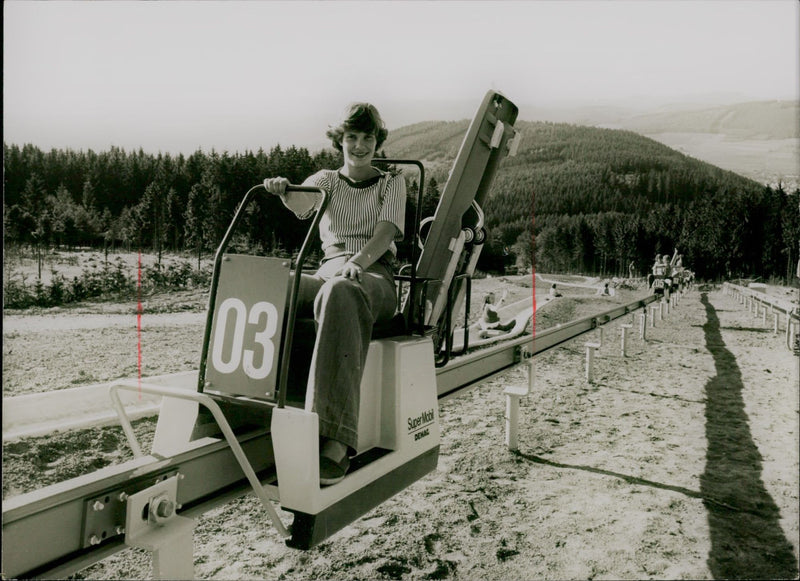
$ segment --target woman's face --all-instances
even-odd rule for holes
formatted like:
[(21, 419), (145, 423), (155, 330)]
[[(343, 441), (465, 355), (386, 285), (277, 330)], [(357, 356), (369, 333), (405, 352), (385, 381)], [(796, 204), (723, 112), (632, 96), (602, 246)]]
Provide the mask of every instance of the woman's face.
[(345, 130), (342, 139), (342, 148), (345, 164), (349, 166), (353, 169), (370, 166), (375, 153), (377, 141), (374, 134), (351, 130)]

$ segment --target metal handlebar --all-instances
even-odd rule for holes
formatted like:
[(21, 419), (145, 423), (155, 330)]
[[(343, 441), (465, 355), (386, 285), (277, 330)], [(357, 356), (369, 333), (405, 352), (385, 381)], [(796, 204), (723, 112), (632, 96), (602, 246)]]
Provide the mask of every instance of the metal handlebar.
[(299, 252), (295, 266), (295, 274), (289, 297), (289, 307), (285, 324), (285, 333), (282, 348), (278, 382), (278, 408), (285, 407), (289, 367), (296, 315), (302, 269), (308, 253), (310, 240), (316, 230), (329, 202), (329, 194), (321, 188), (316, 187), (288, 185), (285, 192), (319, 192), (322, 198)]

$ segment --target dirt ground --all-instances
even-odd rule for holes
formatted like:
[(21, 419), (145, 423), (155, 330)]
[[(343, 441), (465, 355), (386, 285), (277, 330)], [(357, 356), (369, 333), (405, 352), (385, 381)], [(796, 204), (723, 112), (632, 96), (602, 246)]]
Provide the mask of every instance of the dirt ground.
[[(641, 340), (632, 332), (625, 359), (620, 352), (620, 319), (603, 327), (603, 344), (596, 357), (594, 382), (584, 379), (584, 342), (599, 339), (599, 330), (540, 355), (533, 361), (533, 392), (521, 400), (519, 452), (504, 447), (505, 386), (527, 384), (527, 367), (521, 367), (440, 406), (443, 438), (438, 469), (309, 552), (287, 550), (252, 493), (202, 516), (194, 533), (195, 575), (205, 579), (700, 579), (737, 578), (791, 579), (798, 577), (800, 459), (799, 440), (798, 360), (783, 344), (784, 338), (718, 289), (693, 290)], [(130, 364), (119, 354), (96, 352), (130, 334), (130, 329), (111, 325), (104, 336), (74, 323), (54, 332), (32, 332), (38, 313), (7, 332), (4, 320), (4, 396), (40, 389), (45, 385), (69, 387), (84, 374), (95, 380), (130, 375)], [(3, 446), (4, 498), (131, 457), (119, 429), (105, 428), (24, 440)], [(165, 320), (147, 332), (149, 374), (192, 369), (199, 357), (198, 322)], [(626, 292), (602, 300), (585, 289), (563, 287), (564, 296), (537, 313), (538, 330), (633, 299)], [(128, 549), (77, 574), (78, 579), (136, 579), (150, 576), (150, 557), (144, 553)], [(507, 286), (522, 297), (530, 288), (514, 278), (480, 280), (473, 295)], [(136, 428), (142, 433), (152, 432), (153, 420), (143, 420)], [(71, 347), (62, 354), (55, 352), (63, 342)], [(182, 316), (201, 314), (199, 307)], [(51, 379), (38, 379), (44, 369)]]

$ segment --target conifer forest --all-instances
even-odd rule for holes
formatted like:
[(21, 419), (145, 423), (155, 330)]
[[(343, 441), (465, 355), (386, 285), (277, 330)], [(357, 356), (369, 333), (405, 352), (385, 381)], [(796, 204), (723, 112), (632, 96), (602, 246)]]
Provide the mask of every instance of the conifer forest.
[[(503, 160), (485, 208), (488, 236), (478, 267), (486, 273), (533, 267), (538, 271), (608, 276), (642, 276), (648, 272), (655, 255), (680, 251), (684, 264), (703, 279), (738, 277), (789, 279), (800, 252), (800, 191), (766, 186), (690, 157), (633, 132), (565, 124), (521, 121), (516, 126), (524, 136), (517, 156)], [(331, 148), (314, 153), (296, 146), (233, 153), (198, 150), (190, 155), (125, 150), (114, 147), (102, 152), (53, 149), (46, 152), (33, 145), (4, 144), (4, 244), (46, 251), (51, 248), (137, 249), (151, 253), (178, 252), (200, 257), (214, 252), (245, 192), (266, 177), (281, 175), (298, 184), (315, 171), (341, 165), (341, 154)], [(380, 154), (388, 157), (421, 159), (427, 167), (421, 216), (433, 215), (438, 196), (468, 125), (464, 122), (425, 122), (393, 131)], [(248, 211), (235, 245), (245, 251), (268, 255), (291, 255), (302, 242), (305, 231), (277, 199), (264, 195)], [(411, 232), (418, 185), (416, 172), (399, 168), (406, 176), (409, 195), (406, 232)], [(399, 249), (401, 262), (409, 257), (411, 241), (409, 235)]]

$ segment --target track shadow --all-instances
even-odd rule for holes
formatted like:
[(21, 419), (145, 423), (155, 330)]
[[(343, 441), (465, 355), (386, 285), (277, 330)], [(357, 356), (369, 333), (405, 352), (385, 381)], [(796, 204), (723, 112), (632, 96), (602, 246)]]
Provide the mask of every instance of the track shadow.
[(701, 293), (701, 303), (705, 306), (707, 320), (703, 327), (707, 349), (714, 359), (716, 374), (706, 385), (706, 408), (705, 413), (707, 446), (706, 463), (700, 486), (702, 497), (719, 499), (725, 504), (743, 508), (745, 511), (733, 511), (720, 504), (706, 502), (711, 541), (708, 565), (715, 579), (793, 579), (798, 577), (798, 563), (791, 546), (779, 524), (780, 512), (761, 480), (762, 458), (753, 440), (744, 408), (742, 376), (734, 355), (727, 349), (722, 336), (719, 318), (706, 293)]
[(650, 391), (651, 392), (629, 389), (625, 389), (595, 381), (594, 385), (599, 388), (604, 388), (616, 390), (616, 391), (665, 399), (681, 401), (688, 403), (702, 404), (706, 403), (706, 400), (697, 400), (685, 398), (675, 395), (662, 394)]
[(738, 331), (756, 333), (761, 333), (765, 334), (772, 333), (772, 329), (761, 327), (740, 327), (722, 327), (722, 329), (732, 331)]
[(704, 497), (702, 492), (684, 487), (662, 483), (622, 473), (586, 465), (570, 464), (562, 463), (519, 451), (515, 451), (514, 454), (530, 462), (557, 468), (578, 470), (619, 479), (630, 484), (650, 487), (679, 493), (689, 497), (703, 500), (706, 504), (713, 504), (730, 511), (743, 511), (739, 508), (713, 498)]

